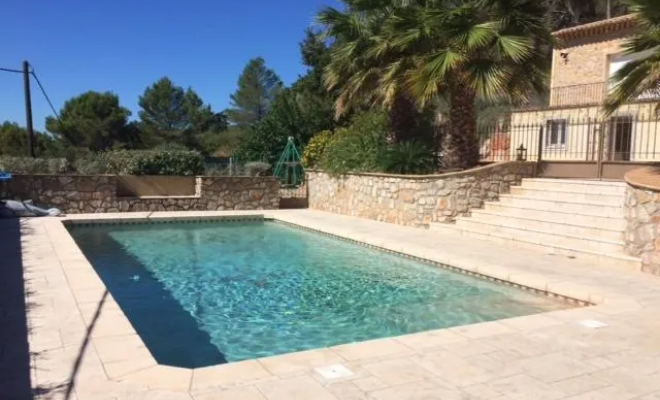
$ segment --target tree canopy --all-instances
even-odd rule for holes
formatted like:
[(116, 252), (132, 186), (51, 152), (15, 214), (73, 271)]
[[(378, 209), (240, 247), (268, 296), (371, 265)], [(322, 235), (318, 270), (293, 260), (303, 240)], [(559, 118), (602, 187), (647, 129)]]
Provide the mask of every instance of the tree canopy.
[(267, 114), (277, 96), (282, 89), (283, 84), (275, 72), (267, 67), (263, 58), (257, 57), (248, 62), (238, 80), (238, 89), (230, 97), (230, 107), (226, 112), (231, 123), (243, 127), (249, 126), (263, 119)]
[(190, 88), (186, 89), (176, 85), (168, 78), (163, 77), (152, 85), (146, 88), (138, 103), (141, 109), (139, 113), (141, 129), (151, 144), (168, 143), (174, 143), (197, 149), (202, 146), (202, 135), (210, 136), (227, 129), (227, 117), (222, 113), (214, 113), (209, 105), (205, 104), (198, 94)]
[(121, 106), (117, 95), (110, 92), (99, 92), (89, 91), (66, 101), (60, 112), (60, 118), (50, 117), (46, 118), (46, 129), (57, 137), (73, 147), (80, 147), (95, 151), (107, 150), (114, 148), (129, 148), (135, 146), (139, 139), (133, 136), (133, 130), (127, 129), (128, 119), (131, 114), (129, 110)]
[[(643, 55), (632, 60), (617, 71), (613, 77), (614, 88), (610, 93), (605, 105), (606, 113), (611, 114), (625, 103), (645, 95), (660, 96), (660, 3), (656, 0), (634, 0), (633, 5), (634, 14), (637, 21), (637, 34), (624, 45), (624, 55)], [(657, 107), (660, 111), (660, 102)]]
[[(339, 89), (336, 109), (339, 114), (356, 104), (367, 103), (387, 107), (392, 115), (411, 115), (411, 102), (421, 108), (443, 95), (449, 102), (449, 125), (444, 137), (443, 162), (448, 168), (464, 168), (474, 166), (478, 161), (476, 129), (475, 101), (479, 98), (489, 101), (505, 100), (514, 103), (521, 103), (528, 99), (531, 93), (545, 89), (549, 67), (547, 52), (551, 49), (552, 39), (547, 21), (547, 9), (538, 0), (466, 0), (450, 4), (442, 0), (390, 0), (384, 8), (380, 0), (376, 9), (370, 1), (349, 1), (345, 10), (327, 8), (319, 14), (319, 19), (326, 27), (327, 33), (338, 41), (325, 72), (325, 82), (329, 89)], [(415, 119), (408, 117), (401, 127), (408, 125), (410, 130)]]
[[(0, 154), (4, 155), (20, 157), (29, 155), (28, 138), (27, 130), (16, 123), (6, 121), (0, 125)], [(37, 157), (50, 156), (57, 152), (57, 145), (54, 138), (46, 134), (34, 131), (34, 137), (35, 141), (34, 145), (35, 149), (35, 153)]]

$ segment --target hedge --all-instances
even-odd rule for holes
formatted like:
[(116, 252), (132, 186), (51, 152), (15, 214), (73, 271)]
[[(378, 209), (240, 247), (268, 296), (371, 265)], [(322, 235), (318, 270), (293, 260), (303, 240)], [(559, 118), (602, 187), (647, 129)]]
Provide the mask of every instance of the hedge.
[(195, 151), (169, 150), (147, 150), (143, 151), (131, 150), (120, 150), (91, 154), (77, 159), (70, 163), (65, 159), (40, 159), (9, 157), (0, 157), (0, 170), (5, 170), (17, 174), (33, 174), (37, 173), (52, 174), (70, 173), (87, 174), (147, 175), (165, 175), (188, 176), (200, 175), (204, 173), (204, 160), (201, 154)]
[(34, 158), (22, 157), (0, 156), (0, 171), (8, 171), (15, 174), (60, 174), (69, 172), (70, 168), (68, 161), (64, 158)]

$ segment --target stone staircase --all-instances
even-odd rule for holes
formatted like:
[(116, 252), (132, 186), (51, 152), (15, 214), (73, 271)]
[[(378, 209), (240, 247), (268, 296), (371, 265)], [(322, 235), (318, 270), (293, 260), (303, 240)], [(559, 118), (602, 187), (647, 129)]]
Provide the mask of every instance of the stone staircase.
[(625, 255), (623, 237), (626, 223), (624, 218), (623, 207), (626, 183), (582, 180), (538, 179), (524, 179), (521, 186), (511, 187), (511, 193), (501, 195), (498, 202), (486, 202), (484, 209), (472, 209), (471, 216), (459, 217), (455, 224), (431, 223), (430, 230), (498, 242), (503, 244), (536, 249), (549, 253), (587, 260), (598, 266), (621, 266), (634, 269), (640, 269), (641, 264), (639, 259)]

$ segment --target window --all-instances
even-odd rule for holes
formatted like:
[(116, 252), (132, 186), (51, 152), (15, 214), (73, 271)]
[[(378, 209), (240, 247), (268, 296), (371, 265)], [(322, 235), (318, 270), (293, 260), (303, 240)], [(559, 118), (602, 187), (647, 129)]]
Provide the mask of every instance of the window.
[[(654, 48), (639, 53), (629, 54), (622, 53), (609, 56), (609, 80), (608, 89), (610, 93), (616, 88), (617, 84), (613, 79), (616, 73), (632, 61), (640, 60), (654, 55), (658, 48)], [(660, 87), (653, 89), (651, 89), (637, 96), (636, 100), (654, 100), (660, 98)]]
[(548, 120), (547, 125), (545, 138), (545, 142), (546, 146), (561, 146), (566, 144), (567, 128), (567, 119), (557, 119), (555, 120)]

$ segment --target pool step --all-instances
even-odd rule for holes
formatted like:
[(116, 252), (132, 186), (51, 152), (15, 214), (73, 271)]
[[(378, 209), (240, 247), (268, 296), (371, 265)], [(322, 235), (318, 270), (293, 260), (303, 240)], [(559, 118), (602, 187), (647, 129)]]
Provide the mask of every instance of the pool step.
[(433, 223), (430, 227), (432, 231), (438, 231), (450, 234), (493, 241), (501, 244), (535, 249), (555, 254), (584, 259), (598, 266), (616, 266), (639, 270), (641, 266), (640, 259), (625, 255), (623, 237), (626, 224), (623, 214), (623, 204), (625, 193), (625, 184), (614, 182), (572, 180), (524, 179), (521, 186), (511, 188), (511, 194), (501, 195), (499, 202), (486, 202), (484, 209), (472, 210), (472, 215), (458, 218), (454, 224)]

